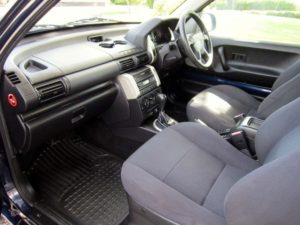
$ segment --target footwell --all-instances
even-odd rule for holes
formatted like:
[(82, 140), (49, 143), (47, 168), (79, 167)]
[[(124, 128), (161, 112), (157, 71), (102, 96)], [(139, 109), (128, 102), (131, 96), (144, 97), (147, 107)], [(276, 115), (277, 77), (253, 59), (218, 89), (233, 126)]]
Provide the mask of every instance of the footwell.
[(79, 138), (72, 137), (61, 140), (44, 149), (32, 164), (27, 173), (36, 191), (42, 195), (43, 201), (47, 203), (63, 216), (69, 219), (71, 223), (83, 225), (117, 225), (122, 223), (128, 214), (128, 206), (125, 192), (122, 187), (120, 176), (122, 161), (100, 149), (83, 141)]

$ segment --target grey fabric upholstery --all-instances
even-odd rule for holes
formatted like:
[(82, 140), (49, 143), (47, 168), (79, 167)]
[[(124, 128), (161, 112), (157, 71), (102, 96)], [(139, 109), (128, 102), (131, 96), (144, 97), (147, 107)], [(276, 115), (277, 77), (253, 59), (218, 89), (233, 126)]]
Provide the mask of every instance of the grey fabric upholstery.
[(277, 79), (272, 88), (271, 94), (265, 98), (263, 102), (260, 103), (247, 93), (235, 87), (227, 85), (219, 85), (206, 89), (191, 99), (187, 106), (187, 114), (189, 121), (197, 121), (199, 120), (208, 126), (218, 131), (222, 131), (228, 128), (234, 127), (236, 123), (233, 119), (234, 116), (243, 113), (247, 115), (254, 115), (261, 119), (265, 119), (276, 110), (299, 97), (300, 97), (300, 63), (296, 63)]
[(299, 97), (300, 97), (300, 72), (298, 75), (292, 78), (285, 83), (280, 86), (276, 89), (268, 96), (264, 99), (264, 100), (260, 105), (257, 111), (257, 116), (262, 119), (266, 118), (275, 111), (283, 106)]
[(290, 80), (291, 79), (296, 75), (299, 74), (300, 70), (300, 63), (297, 61), (292, 65), (283, 73), (278, 77), (273, 85), (272, 90), (273, 91), (283, 84)]
[(299, 116), (300, 108), (300, 99), (298, 98), (275, 112), (265, 121), (258, 131), (255, 144), (258, 157), (263, 164), (260, 168), (252, 172), (244, 177), (233, 186), (228, 193), (225, 200), (225, 216), (228, 225), (243, 225), (254, 224), (277, 225), (283, 224), (288, 225), (300, 224), (300, 181), (299, 177), (300, 165), (300, 147), (299, 143), (300, 129), (300, 120)]
[[(122, 180), (126, 191), (136, 202), (153, 211), (180, 224), (221, 224), (225, 224), (224, 217), (223, 202), (228, 191), (234, 183), (246, 174), (258, 167), (259, 164), (238, 151), (211, 129), (196, 123), (183, 123), (172, 127), (157, 135), (143, 146), (125, 162), (122, 171)], [(180, 212), (184, 209), (184, 213)]]
[(256, 111), (259, 105), (259, 101), (258, 101), (250, 95), (238, 88), (232, 86), (226, 85), (218, 85), (207, 89), (203, 91), (190, 100), (187, 107), (187, 115), (190, 121), (200, 120), (208, 126), (218, 131), (233, 127), (235, 126), (234, 116), (241, 114), (241, 113), (248, 114), (252, 111)]
[(121, 176), (124, 188), (130, 197), (145, 208), (177, 224), (222, 225), (251, 225), (255, 224), (264, 225), (293, 225), (300, 224), (300, 181), (299, 177), (300, 165), (300, 146), (298, 141), (300, 134), (300, 121), (299, 117), (300, 107), (300, 99), (297, 99), (274, 113), (262, 125), (257, 135), (256, 146), (259, 160), (255, 161), (238, 151), (221, 137), (212, 129), (197, 123), (182, 123), (167, 129), (154, 137), (133, 154), (123, 165)]
[(296, 152), (286, 154), (288, 155), (283, 155), (277, 159), (263, 166), (244, 177), (233, 186), (228, 193), (225, 200), (225, 217), (228, 225), (250, 225), (254, 224), (265, 225), (296, 225), (300, 224), (300, 182), (299, 178), (300, 164), (300, 150)]
[[(266, 160), (269, 161), (275, 159), (282, 154), (300, 149), (299, 141), (297, 145), (297, 141), (299, 140), (299, 133), (297, 133), (299, 130), (300, 118), (299, 114), (300, 110), (300, 97), (292, 102), (283, 107), (278, 110), (267, 119), (262, 125), (258, 131), (256, 136), (255, 145), (256, 150), (259, 157), (262, 162)], [(273, 151), (269, 152), (270, 148)]]

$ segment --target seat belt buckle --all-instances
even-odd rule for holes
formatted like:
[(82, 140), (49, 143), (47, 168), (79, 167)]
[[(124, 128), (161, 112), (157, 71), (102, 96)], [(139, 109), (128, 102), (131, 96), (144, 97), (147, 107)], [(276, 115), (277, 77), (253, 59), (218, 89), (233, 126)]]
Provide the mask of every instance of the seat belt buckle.
[(248, 145), (245, 135), (244, 131), (235, 131), (230, 134), (230, 141), (238, 150), (242, 151), (243, 150), (247, 150), (247, 152), (249, 148)]

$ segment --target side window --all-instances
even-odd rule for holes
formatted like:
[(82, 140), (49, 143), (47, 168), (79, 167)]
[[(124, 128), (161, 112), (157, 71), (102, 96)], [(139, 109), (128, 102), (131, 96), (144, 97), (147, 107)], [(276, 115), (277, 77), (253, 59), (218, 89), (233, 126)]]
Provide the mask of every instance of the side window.
[(300, 0), (216, 0), (205, 9), (204, 12), (213, 14), (216, 19), (216, 28), (211, 32), (211, 36), (221, 37), (244, 41), (259, 42), (300, 45)]

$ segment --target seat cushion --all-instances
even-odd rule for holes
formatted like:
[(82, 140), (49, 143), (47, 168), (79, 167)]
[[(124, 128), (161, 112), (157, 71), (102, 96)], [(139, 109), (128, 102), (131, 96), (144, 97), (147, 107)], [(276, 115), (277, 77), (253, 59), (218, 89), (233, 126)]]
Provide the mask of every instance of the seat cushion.
[(124, 164), (122, 171), (122, 181), (125, 189), (131, 198), (139, 204), (148, 209), (170, 220), (180, 224), (225, 224), (223, 206), (225, 197), (230, 188), (242, 177), (259, 166), (259, 163), (242, 154), (210, 128), (201, 125), (197, 123), (182, 123), (168, 128), (154, 137), (132, 155)]
[(233, 118), (237, 115), (242, 113), (247, 114), (254, 114), (258, 107), (260, 102), (242, 90), (233, 86), (225, 85), (218, 85), (207, 89), (203, 91), (190, 100), (187, 106), (187, 114), (189, 121), (197, 121), (199, 120), (203, 123), (217, 131), (222, 131), (228, 128), (234, 127), (236, 123)]

